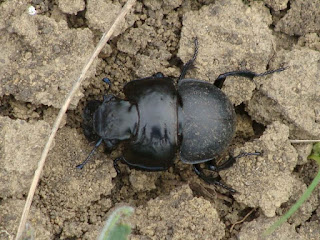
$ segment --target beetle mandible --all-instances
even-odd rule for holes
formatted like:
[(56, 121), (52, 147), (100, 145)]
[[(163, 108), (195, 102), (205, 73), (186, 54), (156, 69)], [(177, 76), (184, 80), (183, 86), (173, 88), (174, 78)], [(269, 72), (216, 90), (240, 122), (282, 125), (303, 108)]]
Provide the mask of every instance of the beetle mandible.
[[(121, 99), (111, 94), (105, 95), (103, 101), (89, 101), (84, 110), (83, 130), (87, 139), (96, 141), (96, 145), (84, 162), (77, 166), (81, 170), (99, 145), (104, 141), (106, 150), (110, 152), (117, 146), (119, 142), (124, 141), (124, 151), (122, 156), (115, 159), (114, 164), (116, 171), (120, 173), (118, 162), (120, 161), (134, 168), (151, 171), (163, 171), (172, 166), (177, 150), (180, 149), (180, 158), (182, 162), (192, 165), (195, 172), (200, 178), (210, 184), (215, 184), (225, 188), (232, 192), (236, 191), (220, 182), (217, 178), (206, 175), (199, 163), (206, 163), (206, 168), (213, 171), (219, 171), (231, 167), (237, 158), (249, 155), (256, 155), (260, 153), (243, 153), (235, 157), (231, 156), (221, 165), (217, 166), (215, 160), (229, 145), (234, 135), (236, 119), (234, 107), (228, 98), (221, 90), (227, 76), (243, 76), (251, 79), (273, 73), (282, 71), (286, 68), (282, 68), (258, 74), (250, 71), (233, 71), (220, 74), (213, 84), (208, 82), (195, 79), (185, 78), (186, 73), (194, 64), (198, 51), (198, 42), (195, 37), (195, 50), (193, 56), (183, 67), (176, 84), (172, 78), (166, 77), (161, 73), (157, 73), (149, 77), (131, 81), (125, 85), (123, 89), (126, 99)], [(106, 83), (110, 84), (109, 79), (103, 79)]]

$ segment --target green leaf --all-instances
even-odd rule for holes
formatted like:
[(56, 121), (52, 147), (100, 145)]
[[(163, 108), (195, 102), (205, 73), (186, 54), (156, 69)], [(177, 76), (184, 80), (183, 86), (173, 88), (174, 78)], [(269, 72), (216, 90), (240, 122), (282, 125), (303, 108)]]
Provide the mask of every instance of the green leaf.
[(310, 157), (307, 158), (314, 160), (320, 165), (320, 142), (315, 144), (314, 143), (312, 154), (308, 156)]
[(131, 233), (131, 229), (130, 226), (123, 224), (118, 224), (118, 225), (114, 227), (106, 238), (106, 240), (126, 240), (128, 239), (128, 235)]
[(309, 187), (307, 189), (294, 205), (290, 208), (288, 212), (282, 216), (270, 227), (266, 230), (263, 234), (264, 237), (269, 235), (271, 234), (280, 226), (285, 222), (289, 219), (288, 218), (292, 216), (300, 207), (303, 203), (305, 201), (309, 198), (312, 192), (319, 183), (320, 181), (320, 170), (317, 175), (313, 180)]
[(131, 227), (129, 225), (122, 223), (123, 219), (127, 216), (129, 216), (133, 213), (134, 209), (132, 207), (128, 206), (122, 206), (114, 210), (107, 220), (103, 229), (100, 234), (98, 240), (127, 240), (129, 235), (131, 231)]
[[(274, 231), (291, 217), (300, 207), (303, 203), (305, 201), (309, 198), (312, 192), (319, 183), (320, 181), (320, 170), (319, 170), (316, 176), (313, 180), (311, 184), (294, 205), (290, 208), (288, 212), (282, 216), (270, 227), (266, 230), (263, 234), (264, 237), (269, 235), (273, 233)], [(314, 144), (312, 154), (308, 156), (308, 160), (309, 159), (315, 160), (318, 164), (320, 167), (320, 142)]]

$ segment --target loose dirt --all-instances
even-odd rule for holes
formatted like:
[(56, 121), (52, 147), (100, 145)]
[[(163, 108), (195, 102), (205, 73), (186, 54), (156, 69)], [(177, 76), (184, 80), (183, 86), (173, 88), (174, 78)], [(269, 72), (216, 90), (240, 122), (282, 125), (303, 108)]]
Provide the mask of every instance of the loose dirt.
[[(113, 207), (125, 204), (135, 207), (136, 211), (129, 220), (133, 228), (131, 239), (261, 239), (261, 233), (296, 201), (318, 172), (316, 164), (307, 160), (312, 144), (291, 144), (289, 139), (320, 138), (320, 2), (315, 0), (295, 1), (187, 0), (161, 1), (146, 0), (138, 2), (95, 61), (84, 82), (73, 100), (55, 139), (55, 143), (50, 152), (33, 202), (27, 228), (35, 235), (35, 239), (95, 239)], [(1, 0), (0, 6), (0, 239), (10, 239), (15, 235), (29, 187), (42, 150), (56, 115), (73, 83), (104, 31), (108, 29), (125, 1), (121, 0), (27, 0)], [(122, 89), (127, 82), (159, 72), (174, 78), (179, 77), (181, 66), (193, 56), (195, 36), (199, 42), (199, 53), (194, 67), (186, 76), (213, 82), (220, 73), (245, 69), (257, 72), (286, 67), (286, 71), (250, 80), (239, 77), (229, 77), (222, 89), (236, 106), (238, 124), (236, 136), (228, 150), (234, 155), (244, 152), (262, 152), (261, 156), (250, 156), (238, 159), (234, 166), (219, 173), (223, 182), (240, 192), (233, 195), (221, 188), (204, 183), (193, 173), (190, 165), (183, 164), (177, 155), (175, 166), (164, 172), (141, 172), (120, 164), (121, 173), (118, 177), (111, 161), (122, 153), (120, 148), (106, 155), (101, 147), (81, 172), (74, 167), (84, 160), (94, 145), (84, 138), (81, 127), (83, 108), (89, 100), (100, 99), (107, 92), (123, 97)], [(293, 217), (268, 239), (320, 239), (319, 222), (319, 187)], [(253, 209), (253, 213), (241, 223), (232, 226)], [(107, 76), (112, 82), (111, 87), (100, 80)], [(32, 16), (28, 11), (31, 5), (38, 13)]]

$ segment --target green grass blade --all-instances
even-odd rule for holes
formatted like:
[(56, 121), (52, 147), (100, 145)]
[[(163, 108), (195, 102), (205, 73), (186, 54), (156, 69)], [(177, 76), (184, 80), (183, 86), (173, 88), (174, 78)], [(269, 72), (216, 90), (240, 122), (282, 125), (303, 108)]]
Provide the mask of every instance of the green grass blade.
[(303, 203), (303, 202), (309, 198), (312, 192), (318, 184), (320, 181), (320, 170), (317, 175), (307, 189), (296, 203), (291, 207), (287, 213), (280, 218), (270, 227), (263, 233), (263, 236), (267, 236), (273, 233), (275, 230), (277, 228), (282, 224), (287, 221), (287, 220), (294, 212), (298, 210), (298, 209)]
[(98, 239), (99, 240), (127, 240), (129, 235), (131, 231), (131, 227), (128, 225), (121, 222), (122, 219), (127, 216), (131, 215), (134, 211), (133, 207), (127, 206), (122, 206), (113, 211), (113, 212), (109, 217)]

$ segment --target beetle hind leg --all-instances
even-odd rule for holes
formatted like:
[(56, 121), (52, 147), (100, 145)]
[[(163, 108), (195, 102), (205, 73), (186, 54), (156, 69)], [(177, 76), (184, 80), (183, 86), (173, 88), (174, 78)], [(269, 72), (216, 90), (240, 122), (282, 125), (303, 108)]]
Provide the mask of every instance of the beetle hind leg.
[[(247, 156), (258, 156), (262, 154), (261, 152), (256, 152), (252, 153), (248, 152), (243, 152), (238, 155), (234, 157), (235, 156), (230, 155), (227, 161), (226, 161), (220, 165), (216, 165), (215, 159), (208, 162), (206, 162), (206, 168), (209, 170), (217, 172), (224, 170), (231, 167), (236, 161), (236, 159)], [(237, 191), (223, 184), (217, 180), (217, 178), (210, 177), (204, 174), (204, 173), (199, 164), (193, 164), (193, 169), (198, 176), (206, 182), (210, 184), (213, 184), (218, 185), (228, 190), (233, 193), (236, 193)]]
[(232, 193), (237, 193), (237, 191), (230, 187), (229, 187), (222, 183), (216, 178), (209, 176), (208, 176), (204, 173), (202, 167), (201, 169), (200, 164), (194, 164), (193, 167), (194, 172), (203, 180), (209, 184), (212, 184), (217, 185), (226, 189)]
[(236, 161), (236, 159), (247, 156), (251, 156), (253, 155), (257, 156), (262, 154), (261, 152), (257, 152), (257, 151), (253, 153), (249, 152), (243, 152), (238, 155), (234, 157), (235, 156), (229, 155), (229, 156), (228, 160), (219, 165), (217, 165), (215, 160), (212, 160), (208, 162), (206, 162), (206, 166), (208, 170), (214, 171), (216, 172), (230, 168)]
[(275, 73), (276, 72), (280, 72), (285, 70), (286, 68), (287, 67), (283, 67), (278, 69), (268, 71), (261, 73), (256, 73), (248, 70), (234, 71), (224, 73), (219, 75), (217, 79), (214, 81), (214, 85), (219, 88), (222, 88), (223, 85), (225, 80), (226, 80), (226, 77), (231, 76), (240, 76), (252, 79), (255, 77), (259, 77)]

